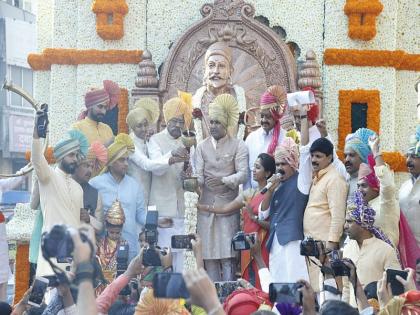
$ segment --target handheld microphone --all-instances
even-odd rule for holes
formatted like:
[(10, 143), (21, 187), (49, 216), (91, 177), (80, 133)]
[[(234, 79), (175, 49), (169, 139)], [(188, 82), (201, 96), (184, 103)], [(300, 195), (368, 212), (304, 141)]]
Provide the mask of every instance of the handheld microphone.
[[(261, 194), (265, 194), (273, 185), (273, 182), (269, 182), (260, 192)], [(280, 178), (281, 174), (277, 173), (273, 175), (273, 177)]]

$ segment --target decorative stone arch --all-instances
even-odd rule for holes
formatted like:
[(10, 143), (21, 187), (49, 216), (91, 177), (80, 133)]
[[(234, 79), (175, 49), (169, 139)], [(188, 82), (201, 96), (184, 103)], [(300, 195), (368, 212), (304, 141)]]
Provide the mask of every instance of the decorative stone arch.
[(187, 91), (193, 93), (202, 85), (204, 65), (204, 55), (208, 47), (216, 41), (224, 41), (233, 49), (233, 72), (232, 83), (241, 86), (245, 89), (248, 108), (256, 106), (260, 96), (267, 87), (274, 84), (283, 85), (289, 93), (297, 89), (297, 76), (296, 61), (287, 45), (273, 30), (254, 19), (255, 10), (253, 6), (241, 0), (215, 0), (213, 4), (204, 4), (200, 11), (204, 19), (195, 23), (174, 43), (164, 64), (159, 84), (159, 90), (162, 102), (176, 95), (178, 90)]

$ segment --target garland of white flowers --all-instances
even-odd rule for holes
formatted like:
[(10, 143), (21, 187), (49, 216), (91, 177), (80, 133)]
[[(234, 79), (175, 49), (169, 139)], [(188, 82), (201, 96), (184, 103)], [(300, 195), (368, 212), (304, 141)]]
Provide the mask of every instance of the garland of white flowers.
[[(186, 191), (185, 193), (184, 191), (185, 212), (184, 226), (185, 230), (185, 234), (195, 234), (197, 225), (197, 206), (199, 195), (194, 192), (190, 192)], [(184, 251), (184, 270), (192, 270), (197, 268), (195, 257), (193, 251)]]
[(29, 203), (17, 203), (14, 211), (14, 215), (11, 220), (6, 225), (7, 240), (12, 241), (29, 242), (31, 238), (34, 223), (36, 214), (38, 210), (31, 209)]

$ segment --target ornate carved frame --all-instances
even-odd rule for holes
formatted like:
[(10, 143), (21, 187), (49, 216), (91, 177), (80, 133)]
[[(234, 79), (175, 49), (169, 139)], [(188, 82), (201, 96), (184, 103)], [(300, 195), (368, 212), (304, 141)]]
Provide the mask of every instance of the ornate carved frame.
[[(216, 41), (225, 41), (238, 53), (247, 55), (256, 61), (263, 73), (261, 77), (266, 81), (257, 83), (264, 89), (272, 84), (279, 84), (285, 86), (288, 91), (295, 91), (297, 87), (297, 78), (296, 61), (285, 42), (281, 40), (277, 34), (266, 26), (254, 19), (255, 10), (253, 6), (241, 0), (215, 0), (213, 4), (206, 4), (201, 8), (202, 20), (195, 23), (174, 43), (164, 64), (159, 84), (159, 89), (162, 102), (176, 95), (178, 89), (193, 93), (201, 86), (193, 86), (192, 79), (194, 69), (199, 65), (204, 67), (202, 59), (208, 47)], [(254, 106), (258, 101), (259, 94), (263, 91), (258, 91), (250, 98), (247, 94), (248, 108)]]

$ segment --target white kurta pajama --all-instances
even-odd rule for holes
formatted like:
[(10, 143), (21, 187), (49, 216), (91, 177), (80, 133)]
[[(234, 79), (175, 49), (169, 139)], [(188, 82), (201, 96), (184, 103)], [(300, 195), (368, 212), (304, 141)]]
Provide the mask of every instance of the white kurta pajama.
[[(162, 247), (171, 247), (171, 235), (184, 234), (184, 192), (180, 175), (183, 169), (183, 163), (176, 163), (163, 170), (154, 170), (152, 173), (152, 180), (149, 201), (149, 205), (155, 205), (159, 214), (159, 218), (172, 218), (174, 225), (170, 228), (158, 228), (158, 245)], [(154, 161), (162, 160), (168, 157), (171, 151), (183, 146), (181, 138), (176, 139), (172, 137), (166, 129), (152, 136), (148, 144), (148, 148), (149, 158)], [(172, 250), (173, 262), (173, 267), (175, 271), (179, 272), (183, 270), (183, 261), (184, 259), (183, 250)]]
[[(245, 182), (247, 178), (248, 155), (248, 151), (243, 141), (226, 135), (224, 138), (216, 142), (211, 136), (199, 144), (196, 151), (196, 169), (199, 183), (202, 188), (202, 193), (200, 199), (200, 203), (220, 206), (232, 201), (237, 197), (239, 185)], [(203, 258), (205, 261), (207, 270), (213, 281), (224, 281), (233, 280), (234, 273), (231, 259), (235, 257), (237, 253), (231, 248), (231, 241), (233, 237), (239, 229), (239, 213), (224, 215), (205, 212), (199, 212), (198, 216), (197, 231), (202, 239), (203, 247)], [(222, 178), (224, 185), (215, 188), (211, 188), (206, 185), (205, 180), (209, 177), (215, 177)], [(223, 278), (219, 266), (221, 262), (223, 270)]]

